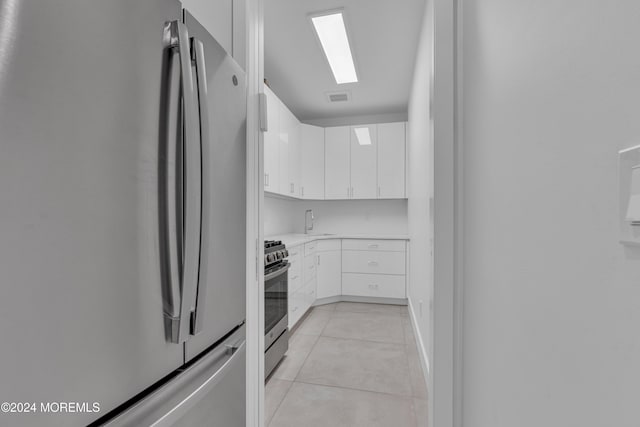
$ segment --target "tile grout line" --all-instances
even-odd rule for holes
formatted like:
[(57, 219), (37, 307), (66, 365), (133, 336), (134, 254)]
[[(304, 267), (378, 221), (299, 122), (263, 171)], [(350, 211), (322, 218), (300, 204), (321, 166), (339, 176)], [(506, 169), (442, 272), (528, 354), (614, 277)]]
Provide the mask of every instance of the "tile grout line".
[(290, 391), (294, 381), (280, 380), (278, 381), (286, 381), (290, 383), (287, 389), (282, 398), (279, 402), (269, 420), (263, 420), (266, 422), (265, 426), (268, 427), (280, 408), (285, 399)]
[(378, 391), (363, 389), (351, 387), (342, 386), (327, 384), (316, 383), (307, 381), (295, 380), (295, 383), (317, 386), (320, 386), (333, 388), (354, 391), (358, 391), (368, 393), (372, 393), (380, 395), (393, 397), (396, 398), (400, 398), (410, 400), (416, 399), (421, 400), (426, 400), (414, 397), (416, 396), (398, 394), (387, 392)]
[[(295, 382), (301, 371), (308, 359), (313, 350), (317, 344), (319, 340), (322, 335), (320, 334), (319, 334), (304, 359), (300, 367), (293, 380)], [(324, 330), (324, 326), (322, 330), (323, 332)]]

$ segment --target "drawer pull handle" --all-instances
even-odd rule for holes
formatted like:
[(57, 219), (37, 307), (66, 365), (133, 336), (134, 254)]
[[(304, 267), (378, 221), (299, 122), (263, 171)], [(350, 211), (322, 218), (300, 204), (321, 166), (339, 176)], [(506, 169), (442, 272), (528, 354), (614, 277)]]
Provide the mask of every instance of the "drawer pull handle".
[(369, 287), (369, 289), (377, 290), (378, 289), (378, 285), (376, 284), (371, 284), (367, 287)]
[(369, 260), (368, 265), (373, 266), (378, 266), (378, 262), (374, 261), (370, 261)]
[(379, 247), (379, 245), (377, 244), (370, 244), (368, 247), (372, 249), (375, 249)]
[(297, 274), (296, 276), (291, 277), (291, 280), (294, 280), (298, 278)]

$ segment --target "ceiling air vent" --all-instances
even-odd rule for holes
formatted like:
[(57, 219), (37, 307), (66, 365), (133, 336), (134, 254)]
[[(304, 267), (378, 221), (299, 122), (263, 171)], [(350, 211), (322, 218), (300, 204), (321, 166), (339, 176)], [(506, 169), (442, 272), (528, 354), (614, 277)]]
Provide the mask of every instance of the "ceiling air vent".
[(342, 92), (333, 92), (327, 93), (327, 98), (330, 103), (338, 102), (342, 102), (349, 101), (350, 99), (350, 94), (347, 90)]

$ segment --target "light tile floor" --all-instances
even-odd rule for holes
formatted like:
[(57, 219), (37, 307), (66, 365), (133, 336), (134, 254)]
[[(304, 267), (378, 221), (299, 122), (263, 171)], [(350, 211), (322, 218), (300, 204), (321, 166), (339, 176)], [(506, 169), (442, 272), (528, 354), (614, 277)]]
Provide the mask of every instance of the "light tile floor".
[(287, 354), (267, 382), (265, 392), (265, 426), (275, 427), (427, 427), (427, 391), (407, 307), (401, 306), (339, 302), (313, 308), (291, 337)]

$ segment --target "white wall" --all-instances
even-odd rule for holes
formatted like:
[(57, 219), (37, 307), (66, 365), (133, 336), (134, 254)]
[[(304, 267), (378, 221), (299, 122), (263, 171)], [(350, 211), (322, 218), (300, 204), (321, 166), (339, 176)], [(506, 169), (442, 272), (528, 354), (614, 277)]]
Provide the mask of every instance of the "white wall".
[(372, 233), (386, 235), (395, 234), (407, 235), (407, 200), (360, 200), (338, 201), (318, 201), (290, 200), (274, 197), (266, 194), (264, 221), (265, 236), (290, 233), (304, 233), (304, 217), (306, 209), (313, 209), (315, 218), (313, 233), (358, 234)]
[(463, 44), (464, 234), (464, 427), (614, 426), (627, 427), (640, 425), (638, 406), (640, 375), (640, 254), (637, 249), (626, 252), (617, 241), (617, 150), (640, 143), (640, 57), (638, 53), (640, 2), (631, 0), (587, 1), (463, 0)]
[(409, 105), (408, 146), (408, 223), (411, 242), (409, 280), (409, 299), (417, 322), (418, 330), (423, 346), (423, 350), (429, 363), (433, 358), (432, 345), (433, 305), (433, 256), (432, 252), (433, 232), (433, 213), (431, 207), (433, 196), (433, 153), (434, 143), (433, 134), (434, 128), (431, 107), (433, 96), (432, 90), (433, 20), (433, 2), (428, 1), (425, 10), (422, 29), (417, 53)]
[(263, 215), (264, 229), (264, 235), (268, 237), (272, 235), (294, 233), (294, 220), (293, 216), (294, 212), (294, 205), (295, 201), (287, 199), (274, 197), (265, 192), (264, 203), (264, 211)]

